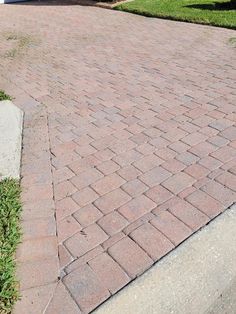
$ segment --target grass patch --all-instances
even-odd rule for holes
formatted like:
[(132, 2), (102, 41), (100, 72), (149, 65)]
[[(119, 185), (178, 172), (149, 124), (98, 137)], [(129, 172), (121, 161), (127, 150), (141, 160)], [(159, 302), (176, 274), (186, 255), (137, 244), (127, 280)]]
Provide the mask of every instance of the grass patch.
[(19, 223), (21, 210), (20, 195), (20, 188), (19, 183), (15, 180), (10, 179), (6, 179), (0, 182), (0, 314), (7, 314), (11, 313), (13, 305), (17, 300), (19, 296), (18, 291), (18, 283), (15, 276), (16, 263), (15, 262), (15, 254), (16, 248), (19, 243), (21, 234), (20, 229)]
[(228, 1), (222, 2), (222, 0), (214, 1), (216, 0), (135, 0), (135, 1), (124, 3), (117, 6), (114, 8), (116, 9), (138, 14), (152, 17), (156, 17), (195, 23), (211, 25), (224, 27), (234, 29), (236, 29), (236, 6)]
[(11, 96), (7, 95), (3, 90), (0, 90), (0, 101), (5, 100), (11, 100), (12, 99)]

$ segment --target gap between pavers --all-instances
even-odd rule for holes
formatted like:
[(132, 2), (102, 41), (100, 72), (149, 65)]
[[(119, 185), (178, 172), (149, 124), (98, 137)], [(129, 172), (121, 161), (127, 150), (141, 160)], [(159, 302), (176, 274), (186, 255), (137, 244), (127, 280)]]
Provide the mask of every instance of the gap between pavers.
[[(221, 294), (228, 293), (230, 288), (235, 287), (234, 294), (231, 290), (231, 295), (236, 295), (236, 288), (233, 284), (236, 278), (236, 269), (235, 265), (236, 255), (236, 205), (234, 205), (200, 231), (198, 232), (164, 258), (143, 275), (130, 284), (93, 312), (99, 314), (129, 314), (133, 313), (138, 314), (152, 314), (156, 313), (161, 314), (167, 314), (171, 313), (180, 314), (194, 314), (217, 313), (212, 311), (215, 307), (215, 301), (219, 309), (222, 305), (219, 300)], [(228, 314), (235, 314), (235, 309), (226, 313)]]
[(0, 101), (0, 180), (9, 177), (16, 179), (20, 179), (20, 171), (21, 155), (22, 141), (23, 119), (23, 111), (21, 110), (10, 101), (9, 100)]

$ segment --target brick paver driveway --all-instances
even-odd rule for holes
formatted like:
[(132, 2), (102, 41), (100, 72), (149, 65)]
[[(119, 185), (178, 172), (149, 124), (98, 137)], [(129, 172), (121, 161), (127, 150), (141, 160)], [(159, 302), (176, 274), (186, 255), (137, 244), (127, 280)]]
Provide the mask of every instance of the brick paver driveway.
[(24, 209), (23, 218), (24, 240), (17, 254), (21, 282), (22, 300), (16, 307), (15, 313), (40, 313), (55, 314), (88, 313), (120, 289), (188, 237), (236, 201), (236, 163), (235, 92), (234, 88), (235, 70), (235, 49), (228, 40), (236, 35), (234, 31), (148, 18), (95, 8), (66, 5), (45, 5), (44, 1), (36, 5), (32, 3), (0, 7), (0, 61), (1, 87), (16, 97), (15, 102), (25, 110), (24, 143), (22, 163), (22, 181)]

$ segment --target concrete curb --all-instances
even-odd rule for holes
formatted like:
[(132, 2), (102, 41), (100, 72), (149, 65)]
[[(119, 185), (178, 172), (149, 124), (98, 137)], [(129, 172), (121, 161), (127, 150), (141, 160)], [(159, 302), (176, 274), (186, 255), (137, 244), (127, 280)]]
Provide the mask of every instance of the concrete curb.
[(8, 177), (18, 179), (20, 178), (20, 172), (21, 154), (22, 142), (23, 120), (23, 111), (21, 110), (10, 101), (8, 99), (4, 101), (0, 101), (0, 180)]
[[(219, 216), (212, 222), (194, 235), (165, 257), (148, 271), (97, 309), (94, 313), (99, 314), (129, 314), (133, 313), (138, 314), (168, 314), (172, 313), (179, 314), (211, 314), (220, 313), (235, 314), (236, 298), (236, 269), (235, 265), (236, 255), (236, 205), (234, 205)], [(228, 311), (221, 311), (217, 309), (227, 308)]]

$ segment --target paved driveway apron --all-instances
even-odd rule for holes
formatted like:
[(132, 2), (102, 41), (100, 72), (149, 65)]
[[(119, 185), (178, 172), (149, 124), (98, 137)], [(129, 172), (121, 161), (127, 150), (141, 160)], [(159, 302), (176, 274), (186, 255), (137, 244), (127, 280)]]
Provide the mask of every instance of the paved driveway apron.
[(22, 162), (23, 242), (17, 254), (19, 264), (18, 272), (21, 282), (22, 299), (16, 306), (15, 313), (58, 313), (88, 313), (135, 278), (197, 230), (223, 211), (236, 200), (236, 181), (235, 74), (235, 50), (232, 39), (236, 32), (224, 29), (153, 19), (96, 8), (73, 5), (47, 5), (43, 1), (38, 4), (31, 2), (27, 4), (1, 6), (0, 15), (0, 86), (16, 97), (15, 102), (25, 110), (24, 142)]

